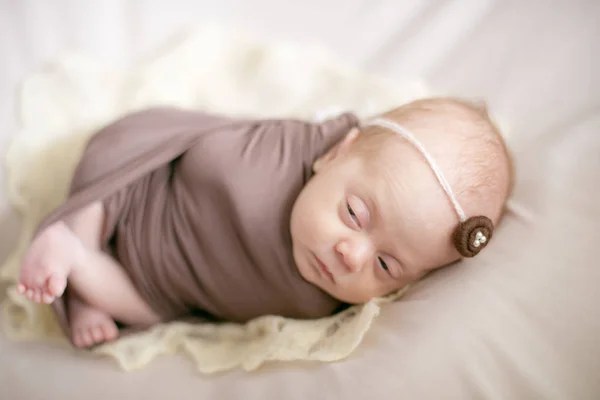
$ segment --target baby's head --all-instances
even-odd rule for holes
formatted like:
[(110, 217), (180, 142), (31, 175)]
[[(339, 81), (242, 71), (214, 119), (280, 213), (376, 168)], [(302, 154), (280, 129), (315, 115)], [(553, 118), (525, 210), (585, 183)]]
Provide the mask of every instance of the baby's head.
[(512, 174), (509, 155), (502, 139), (483, 107), (452, 99), (437, 98), (416, 101), (386, 112), (359, 129), (354, 130), (314, 163), (314, 175), (301, 192), (292, 210), (291, 229), (294, 257), (302, 277), (335, 297), (347, 303), (361, 303), (390, 293), (422, 277), (428, 272), (466, 257), (474, 256), (489, 243), (494, 226), (500, 221), (511, 188)]

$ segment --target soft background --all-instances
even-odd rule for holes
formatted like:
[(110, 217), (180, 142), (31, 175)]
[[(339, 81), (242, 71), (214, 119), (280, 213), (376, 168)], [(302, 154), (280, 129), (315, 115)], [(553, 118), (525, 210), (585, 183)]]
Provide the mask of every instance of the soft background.
[[(336, 364), (308, 364), (274, 365), (252, 374), (236, 371), (216, 377), (198, 376), (193, 368), (181, 358), (164, 358), (141, 371), (124, 375), (113, 363), (83, 358), (45, 344), (16, 344), (0, 339), (0, 397), (13, 399), (206, 398), (302, 399), (307, 398), (431, 398), (592, 399), (600, 397), (600, 293), (596, 288), (599, 280), (600, 236), (596, 231), (600, 220), (600, 76), (600, 3), (593, 1), (390, 1), (346, 0), (292, 2), (262, 1), (59, 1), (48, 2), (0, 0), (0, 135), (2, 154), (18, 126), (16, 94), (19, 82), (46, 62), (69, 52), (87, 52), (107, 63), (130, 65), (186, 26), (212, 22), (242, 27), (269, 38), (325, 45), (347, 63), (400, 82), (420, 77), (439, 92), (484, 98), (506, 125), (519, 173), (512, 211), (486, 256), (461, 268), (435, 275), (404, 300), (385, 310), (361, 347), (349, 360)], [(0, 225), (0, 251), (6, 255), (15, 243), (17, 224), (4, 197)]]

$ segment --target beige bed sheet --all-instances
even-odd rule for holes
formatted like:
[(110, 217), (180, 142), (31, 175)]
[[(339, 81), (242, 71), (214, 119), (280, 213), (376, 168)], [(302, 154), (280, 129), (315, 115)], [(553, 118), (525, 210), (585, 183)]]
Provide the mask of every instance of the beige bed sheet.
[[(368, 70), (402, 79), (418, 74), (448, 93), (484, 97), (506, 122), (518, 172), (518, 181), (507, 218), (485, 255), (429, 277), (400, 301), (385, 308), (357, 351), (347, 361), (331, 364), (307, 363), (270, 364), (254, 373), (237, 371), (210, 377), (199, 375), (188, 361), (179, 357), (164, 357), (139, 372), (123, 373), (110, 361), (95, 360), (50, 344), (20, 344), (0, 339), (0, 399), (108, 399), (113, 398), (244, 399), (361, 399), (368, 398), (397, 399), (595, 399), (600, 397), (600, 269), (600, 200), (600, 77), (600, 4), (592, 1), (561, 2), (535, 7), (532, 2), (498, 2), (383, 2), (375, 4), (365, 1), (332, 2), (337, 6), (323, 4), (315, 18), (315, 2), (285, 10), (278, 4), (266, 2), (229, 3), (240, 8), (231, 12), (239, 20), (244, 13), (258, 30), (308, 40), (320, 38), (345, 58)], [(108, 13), (95, 13), (98, 18), (117, 24), (105, 40), (115, 42), (122, 35), (139, 44), (160, 36), (177, 21), (185, 22), (196, 5), (174, 1), (166, 3), (138, 3), (121, 14), (138, 16), (133, 22)], [(48, 22), (25, 28), (22, 10), (27, 7), (59, 22), (66, 16), (118, 7), (89, 2), (90, 11), (67, 7), (71, 2), (57, 2), (53, 12), (27, 2), (21, 7), (5, 0), (2, 7), (13, 19), (1, 29), (8, 30), (6, 54), (17, 55), (33, 41), (42, 40), (43, 29), (59, 31)], [(2, 219), (0, 250), (10, 250), (16, 227), (14, 218)], [(9, 97), (3, 97), (3, 123), (9, 133), (14, 127)], [(215, 15), (226, 11), (210, 2), (200, 2)], [(18, 74), (9, 68), (11, 79), (29, 71), (17, 62)], [(269, 26), (266, 9), (276, 12), (279, 18)], [(299, 20), (315, 23), (309, 33)], [(150, 29), (164, 16), (167, 22), (155, 30)], [(78, 24), (82, 32), (94, 29)], [(9, 56), (4, 65), (16, 65)], [(132, 33), (125, 28), (145, 27)], [(36, 57), (55, 56), (54, 51)]]

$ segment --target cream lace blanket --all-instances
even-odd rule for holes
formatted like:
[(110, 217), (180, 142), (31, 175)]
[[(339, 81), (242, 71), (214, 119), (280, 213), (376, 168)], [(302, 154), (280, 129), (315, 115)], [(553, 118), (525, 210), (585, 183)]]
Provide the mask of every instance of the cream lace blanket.
[[(43, 217), (63, 200), (74, 168), (87, 136), (101, 125), (126, 112), (159, 103), (201, 108), (210, 111), (259, 117), (298, 117), (308, 119), (321, 119), (344, 110), (351, 110), (364, 117), (425, 95), (424, 87), (418, 82), (399, 85), (379, 79), (348, 67), (320, 48), (266, 42), (251, 38), (244, 33), (207, 27), (188, 33), (183, 39), (156, 56), (126, 70), (104, 65), (97, 60), (76, 55), (66, 57), (25, 79), (19, 99), (21, 131), (10, 146), (7, 156), (9, 202), (23, 215), (24, 228), (18, 246), (0, 271), (2, 279), (14, 283), (20, 260), (30, 241), (32, 232)], [(157, 326), (149, 331), (98, 347), (92, 352), (113, 357), (125, 371), (142, 367), (158, 355), (182, 352), (192, 358), (200, 372), (211, 373), (236, 368), (252, 370), (271, 360), (309, 360), (332, 361), (343, 359), (356, 349), (376, 317), (382, 303), (398, 298), (399, 294), (349, 309), (339, 315), (315, 321), (299, 321), (269, 316), (252, 321), (245, 325), (194, 325), (179, 323)], [(49, 306), (32, 304), (15, 294), (13, 285), (3, 305), (5, 334), (14, 339), (56, 340), (66, 343)]]

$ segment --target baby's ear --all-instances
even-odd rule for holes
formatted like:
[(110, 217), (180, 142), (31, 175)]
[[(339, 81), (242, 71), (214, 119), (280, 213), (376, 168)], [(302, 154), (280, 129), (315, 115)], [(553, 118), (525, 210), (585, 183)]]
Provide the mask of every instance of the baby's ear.
[(348, 132), (344, 138), (339, 141), (323, 155), (316, 160), (313, 164), (313, 171), (316, 173), (320, 172), (324, 166), (339, 156), (339, 155), (347, 153), (358, 136), (361, 131), (357, 128), (353, 128)]

